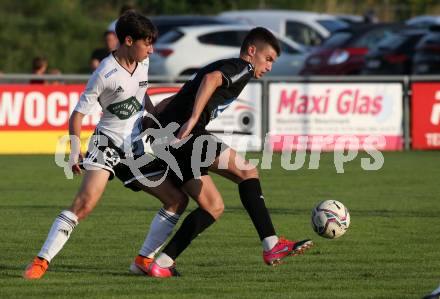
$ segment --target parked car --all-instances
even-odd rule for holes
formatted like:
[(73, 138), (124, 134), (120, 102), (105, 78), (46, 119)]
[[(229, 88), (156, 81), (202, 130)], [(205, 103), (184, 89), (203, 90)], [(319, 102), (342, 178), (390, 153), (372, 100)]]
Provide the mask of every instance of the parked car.
[(417, 43), (428, 31), (425, 29), (414, 28), (410, 27), (398, 31), (386, 37), (378, 43), (378, 45), (368, 52), (368, 53), (365, 57), (365, 65), (362, 74), (410, 74), (412, 71), (412, 59), (414, 54), (414, 50)]
[(417, 16), (406, 21), (406, 25), (411, 26), (424, 28), (428, 28), (434, 25), (440, 25), (440, 16), (430, 15), (423, 15), (421, 16)]
[(212, 25), (233, 24), (237, 24), (244, 23), (237, 20), (215, 16), (189, 15), (162, 15), (160, 16), (154, 16), (150, 17), (151, 21), (157, 28), (159, 32), (159, 36), (163, 35), (169, 31), (177, 27), (184, 26), (191, 26)]
[(334, 16), (340, 20), (346, 23), (350, 26), (351, 25), (358, 25), (364, 23), (365, 23), (365, 17), (360, 15), (342, 14), (335, 14)]
[(318, 48), (313, 51), (306, 60), (303, 68), (299, 73), (303, 75), (346, 75), (359, 74), (363, 68), (364, 64), (364, 58), (368, 51), (382, 39), (398, 28), (396, 25), (386, 24), (371, 24), (367, 25), (353, 25), (349, 28), (337, 31)]
[(414, 55), (413, 60), (413, 65), (412, 69), (414, 74), (440, 74), (440, 26), (431, 26), (428, 33), (423, 37), (420, 40), (416, 46)]
[(282, 10), (242, 10), (240, 11), (230, 11), (221, 13), (220, 16), (234, 19), (244, 21), (253, 26), (262, 26), (267, 28), (304, 46), (316, 46), (320, 44), (335, 31), (343, 28), (347, 28), (348, 24), (342, 21), (336, 17), (331, 15), (300, 11)]
[[(193, 74), (201, 67), (216, 60), (233, 57), (238, 57), (242, 41), (252, 27), (240, 25), (218, 25), (216, 26), (204, 26), (182, 27), (170, 31), (158, 39), (155, 45), (155, 51), (150, 57), (150, 64), (149, 73), (152, 75), (160, 75), (174, 77)], [(280, 43), (282, 53), (273, 66), (272, 70), (269, 74), (273, 76), (280, 76), (297, 75), (299, 70), (302, 66), (305, 56), (304, 49), (299, 45), (283, 37), (277, 36)]]

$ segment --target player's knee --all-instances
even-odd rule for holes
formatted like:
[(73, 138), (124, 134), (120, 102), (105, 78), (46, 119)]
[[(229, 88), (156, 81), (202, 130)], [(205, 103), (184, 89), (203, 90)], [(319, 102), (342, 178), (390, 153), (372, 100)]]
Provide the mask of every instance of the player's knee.
[(209, 207), (208, 211), (216, 220), (220, 218), (224, 211), (224, 205), (223, 201), (220, 201)]

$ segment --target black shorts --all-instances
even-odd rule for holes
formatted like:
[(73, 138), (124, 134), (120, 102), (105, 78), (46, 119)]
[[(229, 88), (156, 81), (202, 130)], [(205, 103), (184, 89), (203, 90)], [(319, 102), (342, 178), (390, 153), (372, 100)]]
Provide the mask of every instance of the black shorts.
[(199, 130), (191, 133), (192, 135), (190, 139), (179, 148), (170, 147), (170, 152), (177, 161), (182, 177), (181, 177), (173, 171), (170, 172), (174, 176), (173, 181), (178, 185), (183, 184), (192, 179), (200, 177), (208, 174), (208, 168), (212, 165), (214, 161), (221, 153), (229, 148), (228, 145), (218, 138), (205, 130)]
[(119, 148), (106, 136), (99, 132), (95, 132), (90, 141), (88, 150), (85, 157), (81, 163), (80, 161), (80, 167), (87, 170), (105, 169), (110, 172), (109, 180), (112, 180), (116, 176), (120, 180), (121, 180), (125, 187), (129, 188), (134, 191), (140, 191), (139, 184), (140, 180), (146, 178), (166, 175), (167, 165), (162, 161), (151, 155), (146, 154), (130, 157), (126, 157), (125, 153)]

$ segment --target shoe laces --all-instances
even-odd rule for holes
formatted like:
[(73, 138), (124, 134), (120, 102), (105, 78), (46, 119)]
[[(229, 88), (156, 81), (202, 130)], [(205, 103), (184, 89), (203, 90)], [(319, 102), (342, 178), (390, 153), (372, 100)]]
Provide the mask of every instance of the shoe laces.
[(153, 259), (147, 257), (139, 256), (136, 258), (136, 262), (137, 262), (143, 265), (143, 266), (147, 266), (153, 262)]
[(38, 258), (35, 258), (33, 265), (34, 263), (34, 265), (39, 267), (43, 270), (45, 270), (48, 266), (48, 262), (46, 260), (42, 259), (41, 259), (37, 257)]
[(285, 237), (280, 236), (279, 239), (278, 244), (287, 245), (294, 243), (295, 242), (293, 242), (289, 240), (284, 238)]

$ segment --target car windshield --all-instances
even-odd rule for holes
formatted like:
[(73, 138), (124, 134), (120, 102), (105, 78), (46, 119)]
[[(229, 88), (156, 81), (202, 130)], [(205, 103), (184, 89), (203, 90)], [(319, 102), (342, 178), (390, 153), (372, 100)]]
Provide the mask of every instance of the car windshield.
[(432, 44), (440, 44), (440, 33), (434, 33), (436, 34), (431, 33), (422, 38), (422, 39), (419, 43), (419, 44), (423, 44), (427, 45)]
[(180, 31), (176, 30), (173, 30), (169, 31), (165, 34), (161, 36), (157, 39), (156, 44), (170, 44), (175, 42), (181, 38), (184, 34)]
[(159, 32), (159, 35), (163, 35), (172, 30), (178, 27), (185, 26), (213, 25), (222, 24), (238, 24), (239, 22), (232, 19), (219, 18), (201, 17), (195, 16), (193, 17), (186, 17), (182, 18), (178, 17), (152, 17), (151, 19), (153, 23), (157, 28)]
[(321, 47), (327, 49), (333, 49), (339, 47), (343, 45), (352, 37), (352, 33), (348, 32), (336, 32), (332, 35), (322, 43)]
[(327, 29), (328, 31), (332, 32), (346, 28), (348, 28), (348, 24), (340, 20), (325, 19), (323, 20), (318, 20), (317, 22)]
[(392, 28), (379, 28), (377, 29), (371, 30), (361, 35), (357, 38), (350, 42), (350, 47), (357, 48), (366, 48), (371, 49), (377, 46), (378, 42), (379, 43), (385, 38), (391, 35), (393, 35), (394, 32)]
[(392, 34), (387, 36), (378, 43), (377, 46), (378, 49), (387, 49), (394, 50), (400, 47), (408, 38), (409, 37), (402, 34)]
[(440, 49), (440, 34), (434, 33), (436, 34), (432, 34), (432, 33), (426, 35), (420, 39), (415, 48), (415, 49), (420, 51), (421, 50), (436, 49)]
[(281, 48), (281, 52), (283, 53), (290, 54), (297, 54), (301, 53), (301, 50), (298, 50), (292, 47), (283, 41), (282, 40), (278, 40)]

